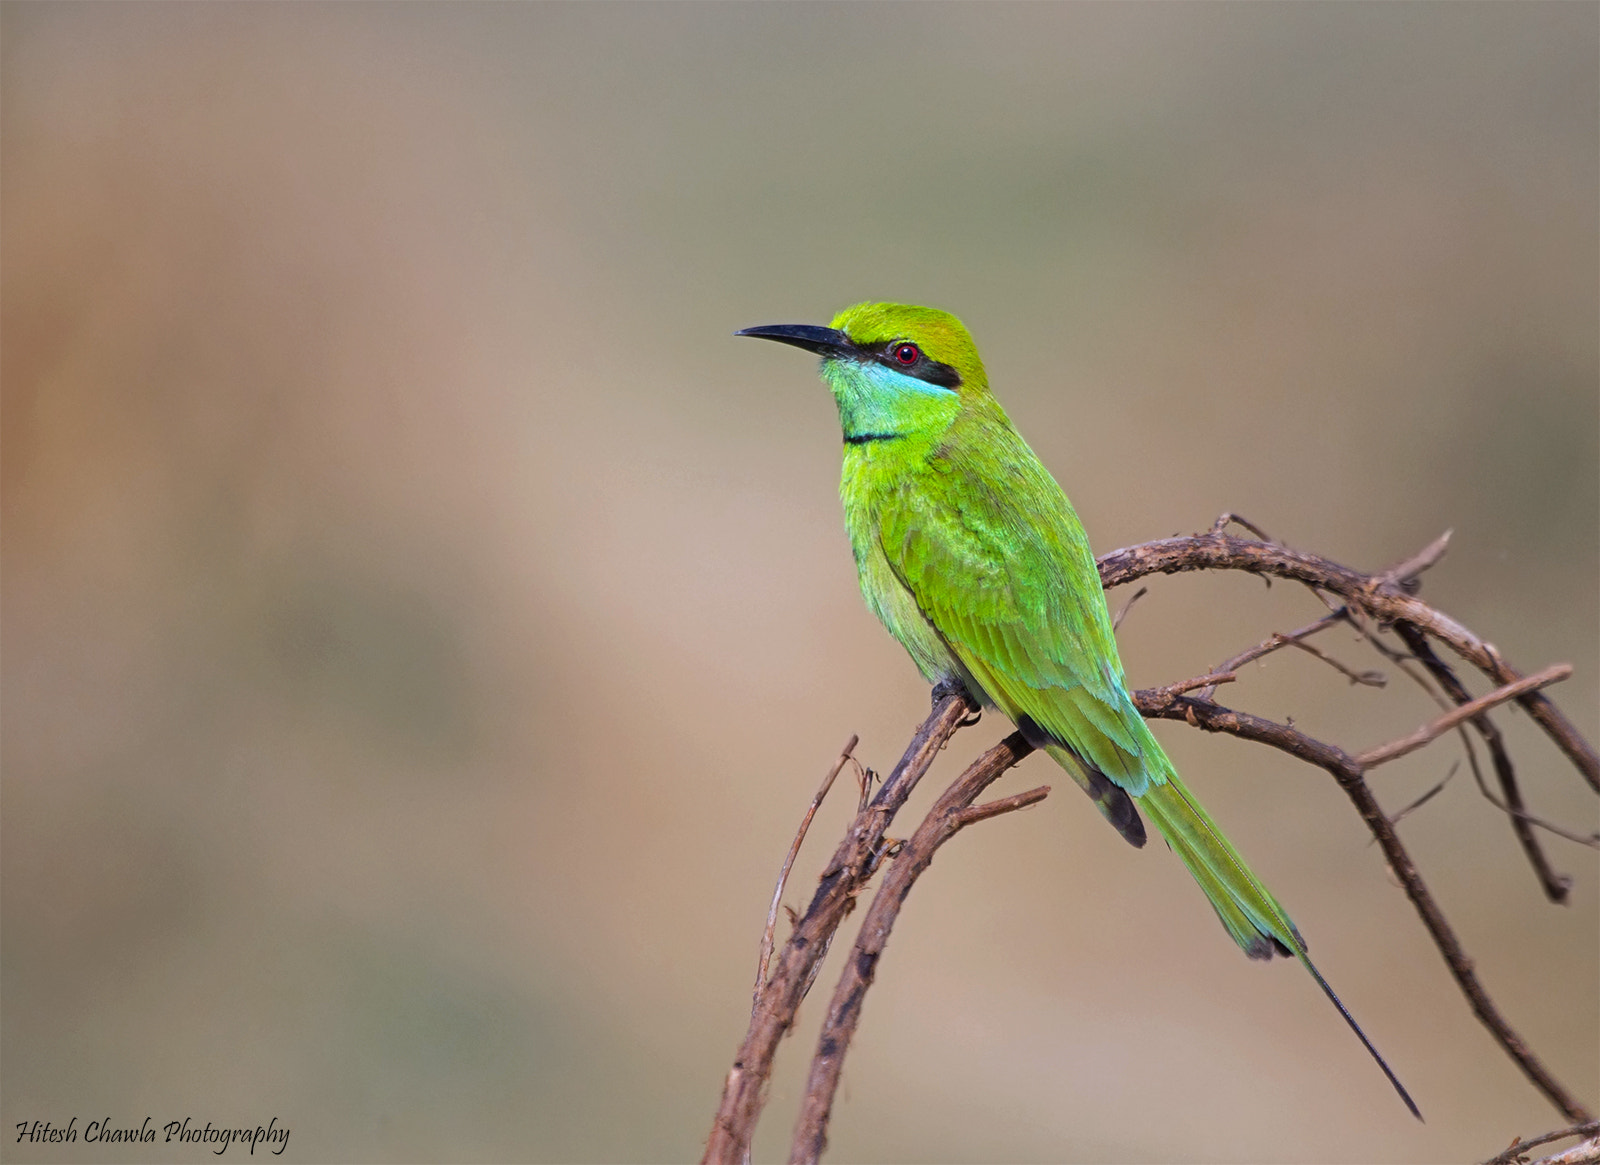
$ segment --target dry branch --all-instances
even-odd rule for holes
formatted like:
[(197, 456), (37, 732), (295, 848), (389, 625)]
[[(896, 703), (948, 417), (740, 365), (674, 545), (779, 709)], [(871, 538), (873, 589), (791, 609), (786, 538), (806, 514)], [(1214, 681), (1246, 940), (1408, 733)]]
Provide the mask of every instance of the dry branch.
[(1366, 770), (1414, 751), (1461, 724), (1502, 703), (1570, 677), (1573, 669), (1569, 664), (1558, 664), (1509, 684), (1459, 707), (1408, 735), (1362, 753), (1355, 758), (1356, 763)]
[(838, 926), (853, 908), (855, 898), (882, 860), (884, 831), (947, 740), (977, 709), (963, 691), (936, 687), (933, 710), (916, 733), (901, 760), (867, 808), (855, 817), (825, 871), (806, 913), (797, 922), (757, 996), (747, 1034), (728, 1075), (704, 1159), (734, 1165), (748, 1158), (750, 1141), (764, 1098), (778, 1042), (793, 1022), (800, 1003), (814, 979)]
[(1600, 1137), (1591, 1137), (1582, 1143), (1540, 1159), (1531, 1165), (1600, 1165)]
[[(1590, 1113), (1550, 1072), (1501, 1015), (1398, 836), (1394, 822), (1429, 796), (1393, 817), (1385, 815), (1364, 779), (1369, 770), (1470, 725), (1488, 744), (1506, 802), (1489, 799), (1507, 813), (1550, 898), (1563, 900), (1566, 882), (1550, 871), (1529, 827), (1544, 823), (1525, 811), (1503, 742), (1488, 716), (1491, 709), (1512, 701), (1523, 707), (1595, 790), (1600, 792), (1600, 756), (1539, 688), (1570, 676), (1570, 665), (1556, 665), (1524, 677), (1476, 634), (1415, 597), (1420, 574), (1443, 556), (1449, 533), (1403, 562), (1373, 576), (1273, 543), (1256, 526), (1225, 513), (1207, 534), (1161, 540), (1110, 553), (1099, 560), (1102, 583), (1109, 588), (1152, 574), (1208, 569), (1238, 570), (1303, 583), (1329, 606), (1329, 613), (1296, 631), (1274, 634), (1202, 676), (1132, 694), (1142, 714), (1266, 744), (1328, 771), (1345, 791), (1380, 847), (1473, 1011), (1531, 1082), (1572, 1122), (1593, 1121)], [(750, 1027), (728, 1077), (704, 1158), (709, 1162), (745, 1162), (779, 1041), (790, 1026), (837, 929), (886, 856), (894, 859), (868, 911), (825, 1018), (793, 1142), (791, 1161), (818, 1160), (843, 1062), (894, 921), (912, 886), (939, 847), (967, 825), (1035, 803), (1049, 792), (1044, 787), (974, 806), (980, 792), (1031, 749), (1016, 733), (976, 761), (943, 793), (911, 839), (893, 847), (883, 839), (889, 822), (950, 736), (975, 718), (976, 707), (965, 694), (942, 685), (934, 690), (934, 709), (875, 798), (863, 803), (775, 964), (758, 986)], [(1379, 673), (1354, 671), (1303, 641), (1341, 620), (1355, 625), (1374, 648), (1426, 688), (1431, 677), (1448, 712), (1399, 739), (1354, 754), (1281, 724), (1211, 702), (1217, 684), (1235, 681), (1238, 666), (1288, 645), (1306, 649), (1355, 682), (1378, 685)], [(1431, 647), (1439, 641), (1494, 682), (1495, 689), (1475, 699)], [(1221, 532), (1230, 522), (1251, 530), (1262, 542), (1235, 538)], [(1408, 650), (1398, 652), (1379, 637), (1382, 629), (1397, 633)], [(851, 757), (848, 746), (828, 781)], [(1548, 826), (1587, 845), (1588, 839)]]
[(1564, 1116), (1575, 1121), (1589, 1119), (1590, 1112), (1560, 1083), (1505, 1019), (1479, 981), (1475, 969), (1394, 829), (1365, 782), (1362, 764), (1342, 749), (1315, 739), (1291, 727), (1205, 701), (1140, 692), (1132, 693), (1135, 702), (1144, 716), (1181, 720), (1208, 731), (1223, 732), (1272, 746), (1327, 770), (1345, 791), (1371, 831), (1474, 1012), (1511, 1059)]
[[(1549, 900), (1558, 903), (1566, 903), (1571, 881), (1569, 877), (1554, 872), (1533, 832), (1534, 819), (1526, 812), (1509, 754), (1500, 731), (1486, 715), (1472, 719), (1473, 727), (1488, 748), (1504, 800), (1503, 804), (1492, 797), (1483, 783), (1470, 742), (1462, 733), (1476, 780), (1488, 799), (1508, 815), (1515, 833)], [(1450, 667), (1435, 653), (1423, 632), (1408, 624), (1399, 624), (1395, 630), (1412, 654), (1427, 670), (1451, 702), (1459, 706), (1470, 701), (1470, 694)]]
[(1514, 1162), (1522, 1162), (1528, 1159), (1527, 1149), (1570, 1137), (1583, 1136), (1593, 1137), (1600, 1132), (1600, 1121), (1590, 1120), (1565, 1128), (1542, 1134), (1525, 1140), (1519, 1137), (1503, 1152), (1485, 1161), (1481, 1165), (1510, 1165)]
[(1019, 732), (1012, 734), (973, 764), (940, 796), (913, 836), (901, 848), (865, 916), (854, 947), (839, 980), (821, 1030), (791, 1148), (790, 1165), (817, 1161), (825, 1144), (825, 1132), (844, 1059), (859, 1020), (862, 1004), (891, 930), (912, 885), (931, 862), (936, 850), (966, 825), (1039, 802), (1050, 792), (1047, 786), (978, 806), (971, 806), (981, 791), (1033, 750)]
[[(1370, 577), (1331, 561), (1274, 544), (1246, 541), (1217, 532), (1155, 541), (1106, 554), (1099, 561), (1102, 584), (1107, 588), (1128, 583), (1153, 573), (1178, 573), (1196, 570), (1239, 570), (1301, 582), (1340, 597), (1384, 625), (1409, 624), (1450, 648), (1501, 686), (1524, 678), (1496, 649), (1447, 615), (1418, 600), (1382, 575)], [(1517, 700), (1569, 758), (1595, 791), (1600, 793), (1600, 754), (1542, 692), (1531, 692)]]
[[(759, 1006), (761, 990), (765, 982), (773, 948), (773, 941), (779, 910), (790, 872), (817, 811), (826, 797), (839, 773), (850, 760), (860, 738), (853, 733), (835, 762), (830, 768), (803, 817), (794, 839), (781, 867), (770, 906), (762, 941), (757, 973), (752, 999), (752, 1010)], [(864, 799), (867, 791), (863, 785), (862, 794)]]

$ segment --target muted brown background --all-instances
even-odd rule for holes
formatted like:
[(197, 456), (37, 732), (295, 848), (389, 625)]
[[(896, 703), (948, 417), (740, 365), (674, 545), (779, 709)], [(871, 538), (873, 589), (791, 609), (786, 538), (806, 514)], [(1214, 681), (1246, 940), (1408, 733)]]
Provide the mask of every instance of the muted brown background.
[[(1524, 665), (1576, 664), (1557, 697), (1595, 739), (1600, 547), (1596, 369), (1600, 12), (1594, 5), (1012, 6), (4, 6), (3, 17), (4, 506), (3, 1127), (25, 1119), (289, 1124), (294, 1160), (670, 1160), (696, 1156), (746, 1015), (757, 938), (776, 865), (818, 777), (849, 732), (886, 768), (925, 709), (926, 690), (859, 602), (836, 502), (837, 420), (807, 358), (728, 335), (754, 322), (814, 322), (863, 297), (937, 303), (969, 322), (1012, 417), (1072, 494), (1099, 549), (1202, 527), (1232, 508), (1294, 544), (1376, 569), (1456, 529), (1424, 592)], [(1173, 858), (1128, 850), (1074, 791), (961, 837), (918, 888), (880, 970), (834, 1120), (834, 1160), (1472, 1161), (1558, 1121), (1474, 1021), (1343, 797), (1327, 777), (1262, 750), (1159, 727), (1185, 775), (1307, 932), (1319, 961), (1428, 1114), (1416, 1125), (1302, 973), (1242, 960)], [(1546, 905), (1506, 826), (1461, 776), (1402, 829), (1497, 1000), (1554, 1071), (1592, 1105), (1600, 1096), (1595, 853), (1549, 841), (1575, 883), (1570, 907)], [(1168, 683), (1318, 612), (1306, 595), (1246, 578), (1157, 579), (1120, 634), (1134, 683)], [(1410, 729), (1432, 709), (1409, 685), (1353, 690), (1309, 658), (1281, 655), (1246, 673), (1227, 698), (1355, 749)], [(1532, 807), (1581, 831), (1596, 827), (1595, 799), (1520, 714), (1503, 714)], [(818, 998), (785, 1048), (758, 1154), (783, 1151)], [(1383, 769), (1379, 796), (1399, 808), (1449, 771), (1454, 744)], [(16, 1146), (7, 1160), (112, 1160), (103, 1149)], [(809, 882), (843, 816), (830, 804), (800, 865)], [(946, 772), (1003, 731), (994, 716), (956, 743)], [(1002, 791), (1056, 778), (1035, 758)]]

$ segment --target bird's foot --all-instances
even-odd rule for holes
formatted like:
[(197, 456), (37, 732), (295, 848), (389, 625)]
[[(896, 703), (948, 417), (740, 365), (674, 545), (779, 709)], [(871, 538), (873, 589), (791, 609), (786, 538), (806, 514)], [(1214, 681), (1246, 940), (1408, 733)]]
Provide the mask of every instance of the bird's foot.
[(976, 707), (978, 702), (966, 688), (960, 679), (952, 676), (942, 679), (933, 686), (931, 693), (931, 702), (935, 707), (948, 697), (963, 697), (968, 703)]

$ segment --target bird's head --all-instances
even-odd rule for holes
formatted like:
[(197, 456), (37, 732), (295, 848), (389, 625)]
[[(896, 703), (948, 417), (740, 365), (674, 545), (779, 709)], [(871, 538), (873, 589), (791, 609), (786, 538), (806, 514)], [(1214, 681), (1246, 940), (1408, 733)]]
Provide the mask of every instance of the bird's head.
[(821, 374), (835, 393), (845, 437), (849, 442), (923, 434), (936, 435), (949, 427), (965, 405), (988, 398), (986, 374), (971, 336), (957, 317), (935, 308), (888, 303), (862, 303), (841, 311), (827, 327), (812, 325), (763, 325), (744, 329), (736, 335), (764, 338), (804, 348), (822, 356)]

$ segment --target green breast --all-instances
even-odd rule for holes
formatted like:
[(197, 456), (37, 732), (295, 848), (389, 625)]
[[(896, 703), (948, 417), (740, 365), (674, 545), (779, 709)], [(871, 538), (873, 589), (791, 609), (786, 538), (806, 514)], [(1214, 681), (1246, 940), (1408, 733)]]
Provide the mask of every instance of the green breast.
[(912, 448), (914, 439), (845, 445), (840, 491), (862, 594), (870, 610), (908, 651), (924, 678), (932, 684), (951, 677), (961, 678), (975, 698), (985, 698), (918, 607), (912, 595), (895, 575), (882, 548), (880, 514), (885, 498), (894, 491), (919, 488), (915, 477), (926, 472), (925, 451)]

